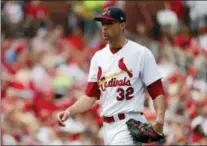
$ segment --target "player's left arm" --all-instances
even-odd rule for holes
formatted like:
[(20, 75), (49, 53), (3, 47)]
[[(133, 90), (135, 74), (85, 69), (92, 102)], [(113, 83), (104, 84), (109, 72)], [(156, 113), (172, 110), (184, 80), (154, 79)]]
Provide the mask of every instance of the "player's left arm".
[(157, 115), (155, 123), (153, 123), (153, 127), (155, 131), (159, 133), (163, 133), (164, 118), (165, 110), (165, 96), (163, 95), (159, 95), (153, 102), (156, 112), (156, 116)]
[(154, 57), (150, 50), (146, 49), (143, 53), (142, 58), (142, 80), (144, 84), (147, 88), (147, 90), (153, 100), (154, 107), (156, 112), (156, 120), (154, 124), (153, 122), (153, 127), (155, 131), (161, 133), (163, 132), (163, 128), (165, 111), (165, 97), (163, 85), (161, 79), (162, 78), (161, 74), (157, 65)]
[(155, 129), (155, 131), (157, 131), (161, 133), (163, 132), (164, 119), (165, 111), (165, 96), (162, 94), (160, 95), (153, 101), (156, 112), (157, 118), (156, 116), (156, 121), (153, 126)]
[(147, 88), (148, 92), (153, 100), (153, 104), (156, 112), (156, 120), (154, 124), (153, 122), (153, 127), (156, 132), (162, 133), (163, 131), (164, 120), (165, 114), (165, 97), (164, 90), (161, 79), (158, 80), (154, 82), (150, 85)]

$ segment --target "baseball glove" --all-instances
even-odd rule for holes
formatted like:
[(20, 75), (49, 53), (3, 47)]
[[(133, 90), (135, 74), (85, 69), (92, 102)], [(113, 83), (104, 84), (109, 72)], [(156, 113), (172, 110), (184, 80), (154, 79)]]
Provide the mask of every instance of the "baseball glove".
[(151, 124), (149, 123), (143, 123), (139, 121), (137, 121), (133, 119), (129, 119), (126, 123), (134, 142), (137, 143), (137, 142), (142, 143), (150, 143), (155, 142), (160, 143), (164, 143), (165, 139), (164, 134), (160, 134), (154, 131), (154, 130)]

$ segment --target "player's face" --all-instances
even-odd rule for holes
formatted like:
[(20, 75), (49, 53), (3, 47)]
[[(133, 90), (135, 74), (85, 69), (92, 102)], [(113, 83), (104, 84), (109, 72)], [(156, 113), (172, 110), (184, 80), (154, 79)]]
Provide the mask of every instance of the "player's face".
[(113, 21), (105, 20), (101, 22), (102, 26), (102, 31), (103, 39), (106, 40), (113, 40), (119, 37), (123, 30), (122, 30), (119, 22)]

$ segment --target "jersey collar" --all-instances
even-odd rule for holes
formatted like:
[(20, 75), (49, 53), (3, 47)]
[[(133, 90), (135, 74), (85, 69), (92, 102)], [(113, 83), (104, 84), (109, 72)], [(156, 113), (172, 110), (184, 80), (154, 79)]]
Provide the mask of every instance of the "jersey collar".
[(109, 48), (112, 54), (115, 54), (116, 53), (123, 48), (128, 44), (129, 40), (126, 40), (125, 44), (121, 47), (117, 49), (111, 48)]
[(117, 49), (110, 48), (111, 53), (114, 54), (118, 52), (118, 51), (122, 49), (122, 47)]

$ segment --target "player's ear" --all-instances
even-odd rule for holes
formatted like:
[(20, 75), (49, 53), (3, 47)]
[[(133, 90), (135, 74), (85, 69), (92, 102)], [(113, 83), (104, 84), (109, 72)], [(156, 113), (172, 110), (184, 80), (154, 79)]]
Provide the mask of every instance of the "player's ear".
[(125, 23), (120, 23), (120, 28), (123, 30), (125, 27)]

